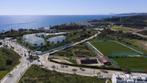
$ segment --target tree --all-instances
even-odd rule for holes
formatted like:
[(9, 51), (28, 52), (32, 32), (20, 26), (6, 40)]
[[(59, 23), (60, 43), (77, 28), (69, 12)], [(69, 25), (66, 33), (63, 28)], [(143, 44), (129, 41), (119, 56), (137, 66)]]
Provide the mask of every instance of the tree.
[(0, 45), (2, 45), (2, 42), (0, 42)]
[(43, 46), (43, 43), (42, 43), (39, 45)]
[(13, 61), (9, 59), (6, 60), (6, 65), (9, 65), (7, 66), (12, 65)]
[(34, 44), (35, 47), (37, 47), (37, 44)]

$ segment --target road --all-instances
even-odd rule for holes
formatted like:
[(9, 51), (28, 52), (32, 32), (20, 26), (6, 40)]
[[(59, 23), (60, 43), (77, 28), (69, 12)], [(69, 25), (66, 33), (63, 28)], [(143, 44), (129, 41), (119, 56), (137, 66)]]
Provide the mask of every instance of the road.
[[(118, 73), (116, 72), (121, 73), (120, 71), (115, 71), (107, 70), (98, 69), (86, 68), (82, 68), (74, 66), (64, 65), (52, 62), (51, 63), (48, 59), (49, 56), (47, 55), (42, 55), (44, 56), (40, 56), (40, 59), (42, 67), (47, 69), (50, 70), (54, 70), (58, 72), (71, 74), (75, 74), (83, 76), (92, 76), (90, 77), (94, 76), (98, 76), (100, 78), (111, 78), (111, 77), (113, 73)], [(105, 72), (107, 71), (107, 73)]]
[(20, 64), (19, 64), (10, 72), (1, 80), (1, 83), (17, 83), (19, 80), (31, 65), (31, 63), (27, 60), (28, 56), (28, 50), (27, 49), (23, 47), (18, 44), (14, 43), (16, 42), (7, 41), (3, 41), (4, 44), (8, 46), (9, 49), (11, 46), (14, 47), (14, 51), (18, 53), (21, 57), (20, 62)]
[(147, 37), (146, 35), (142, 35), (142, 34), (135, 32), (133, 32), (131, 33), (141, 37), (146, 39)]

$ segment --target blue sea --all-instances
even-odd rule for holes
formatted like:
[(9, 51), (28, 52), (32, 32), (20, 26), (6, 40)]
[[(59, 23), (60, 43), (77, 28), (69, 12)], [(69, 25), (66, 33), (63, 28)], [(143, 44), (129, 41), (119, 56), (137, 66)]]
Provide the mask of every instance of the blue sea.
[(110, 16), (102, 15), (57, 15), (59, 16), (47, 15), (34, 16), (26, 15), (25, 16), (19, 15), (14, 15), (6, 16), (2, 15), (4, 16), (0, 16), (0, 31), (6, 31), (12, 29), (27, 28), (33, 28), (46, 27), (56, 25), (68, 23), (78, 22), (82, 22), (90, 20), (99, 19), (105, 18)]

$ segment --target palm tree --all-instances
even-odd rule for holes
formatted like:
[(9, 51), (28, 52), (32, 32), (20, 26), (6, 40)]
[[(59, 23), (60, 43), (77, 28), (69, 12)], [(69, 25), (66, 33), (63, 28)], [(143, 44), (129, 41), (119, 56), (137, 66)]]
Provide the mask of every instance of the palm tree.
[(35, 47), (37, 47), (37, 44), (34, 44)]
[(43, 46), (43, 43), (42, 43), (39, 45)]

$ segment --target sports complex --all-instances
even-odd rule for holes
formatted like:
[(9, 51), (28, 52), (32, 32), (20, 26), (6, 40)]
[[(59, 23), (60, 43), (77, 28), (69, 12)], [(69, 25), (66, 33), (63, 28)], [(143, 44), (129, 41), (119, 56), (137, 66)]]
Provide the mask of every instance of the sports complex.
[(146, 64), (147, 66), (147, 58), (145, 58), (145, 56), (143, 52), (137, 49), (130, 46), (124, 44), (117, 41), (111, 40), (107, 40), (95, 39), (91, 41), (91, 44), (97, 48), (101, 53), (103, 53), (104, 56), (108, 56), (111, 61), (111, 62), (113, 65), (113, 67), (118, 67), (122, 69), (128, 69), (134, 71), (146, 71), (147, 67)]

